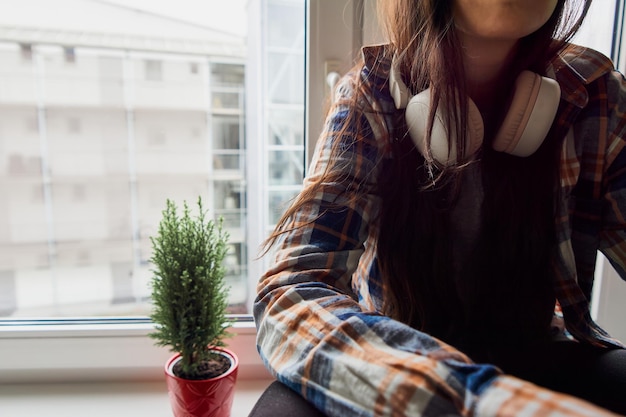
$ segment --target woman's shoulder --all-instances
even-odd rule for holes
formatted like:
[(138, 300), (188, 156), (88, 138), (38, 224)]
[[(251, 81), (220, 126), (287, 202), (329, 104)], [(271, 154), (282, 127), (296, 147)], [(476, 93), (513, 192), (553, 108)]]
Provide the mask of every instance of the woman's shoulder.
[(614, 65), (610, 58), (595, 49), (569, 43), (556, 55), (551, 64), (558, 79), (566, 74), (571, 77), (575, 77), (580, 82), (584, 84), (589, 84), (606, 75), (615, 70)]
[(340, 110), (347, 104), (350, 109), (356, 108), (366, 113), (376, 113), (386, 115), (393, 114), (395, 110), (394, 103), (389, 90), (389, 70), (391, 66), (391, 58), (386, 51), (387, 47), (383, 45), (372, 45), (361, 47), (361, 59), (349, 72), (342, 76), (335, 87), (332, 102), (340, 105), (335, 107)]
[(353, 68), (341, 77), (337, 85), (337, 92), (342, 96), (350, 96), (358, 90), (362, 90), (364, 86), (368, 90), (379, 90), (382, 86), (387, 84), (391, 59), (387, 57), (386, 50), (386, 45), (375, 45), (363, 46), (361, 49), (361, 54), (360, 58)]
[(389, 45), (385, 44), (363, 46), (361, 49), (361, 65), (357, 76), (367, 99), (373, 106), (375, 110), (385, 113), (392, 113), (395, 109), (389, 89), (389, 75), (392, 57)]
[(375, 44), (361, 47), (362, 58), (364, 66), (371, 74), (383, 78), (388, 78), (390, 67), (391, 67), (392, 55), (391, 49), (389, 44)]

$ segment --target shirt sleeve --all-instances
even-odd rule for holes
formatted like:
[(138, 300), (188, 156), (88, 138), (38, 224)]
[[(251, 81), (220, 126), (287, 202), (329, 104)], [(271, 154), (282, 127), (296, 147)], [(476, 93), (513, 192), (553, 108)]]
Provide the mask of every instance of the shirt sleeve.
[[(338, 105), (331, 110), (316, 149), (312, 167), (304, 186), (311, 196), (285, 227), (285, 231), (277, 245), (275, 262), (258, 283), (254, 312), (258, 333), (257, 340), (259, 353), (268, 368), (279, 380), (306, 398), (327, 415), (333, 417), (358, 416), (503, 416), (526, 415), (596, 416), (609, 415), (579, 400), (547, 391), (515, 378), (503, 375), (495, 366), (475, 364), (453, 347), (397, 321), (361, 308), (351, 288), (351, 277), (364, 251), (364, 245), (376, 212), (377, 200), (375, 183), (384, 155), (383, 135), (385, 127), (370, 104), (362, 103), (355, 108)], [(354, 82), (343, 80), (339, 101), (349, 100), (354, 90)], [(332, 181), (315, 182), (323, 172)], [(333, 144), (341, 151), (330, 156)], [(351, 111), (357, 111), (356, 117), (348, 117)]]

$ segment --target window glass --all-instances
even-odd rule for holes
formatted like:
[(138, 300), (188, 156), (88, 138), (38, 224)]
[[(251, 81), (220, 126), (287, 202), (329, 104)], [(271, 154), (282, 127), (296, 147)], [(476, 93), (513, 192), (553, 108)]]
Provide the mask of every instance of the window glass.
[(272, 147), (288, 147), (301, 148), (304, 144), (304, 133), (302, 125), (300, 122), (301, 116), (301, 110), (297, 108), (288, 109), (277, 107), (272, 107), (271, 112), (272, 116), (268, 124), (269, 145)]
[(230, 109), (235, 110), (239, 108), (241, 104), (241, 98), (239, 92), (235, 91), (215, 91), (212, 96), (213, 96), (212, 103), (213, 107), (217, 109)]
[[(84, 5), (74, 13), (51, 13), (46, 21), (7, 11), (0, 26), (21, 28), (0, 43), (0, 178), (4, 197), (0, 201), (0, 317), (101, 316), (146, 315), (149, 311), (151, 243), (167, 200), (195, 202), (202, 195), (210, 215), (222, 219), (230, 237), (226, 265), (232, 313), (247, 313), (251, 295), (248, 273), (250, 259), (256, 255), (259, 242), (249, 242), (250, 227), (271, 226), (284, 202), (293, 196), (301, 184), (304, 161), (304, 0), (260, 0), (258, 4), (236, 0), (217, 8), (192, 10), (194, 2), (187, 2), (178, 9), (139, 0), (100, 2), (76, 0)], [(55, 0), (41, 0), (42, 13), (57, 6)], [(262, 199), (248, 200), (249, 190), (261, 191)], [(249, 38), (260, 39), (259, 48), (248, 48)], [(238, 7), (237, 24), (233, 23), (233, 7)], [(250, 172), (251, 164), (266, 175)], [(247, 147), (254, 140), (254, 155)], [(119, 25), (103, 24), (115, 20)]]
[(238, 87), (244, 84), (245, 74), (244, 68), (238, 65), (233, 64), (213, 63), (211, 66), (211, 76), (212, 84), (216, 86)]
[(304, 73), (304, 62), (302, 54), (298, 54), (291, 51), (272, 52), (268, 57), (269, 73), (275, 75), (269, 82), (269, 92), (273, 103), (290, 104), (295, 104), (302, 103), (304, 98), (304, 79), (297, 75)]
[(269, 215), (268, 224), (276, 224), (281, 215), (285, 210), (290, 202), (295, 198), (298, 191), (298, 187), (290, 187), (292, 188), (280, 189), (273, 189), (269, 194)]
[(300, 149), (296, 150), (282, 150), (274, 151), (269, 153), (269, 175), (270, 185), (292, 185), (300, 183), (304, 177), (303, 164), (304, 152)]
[(212, 118), (213, 132), (213, 150), (235, 150), (240, 149), (242, 137), (241, 126), (242, 122), (241, 117), (224, 115), (217, 115)]

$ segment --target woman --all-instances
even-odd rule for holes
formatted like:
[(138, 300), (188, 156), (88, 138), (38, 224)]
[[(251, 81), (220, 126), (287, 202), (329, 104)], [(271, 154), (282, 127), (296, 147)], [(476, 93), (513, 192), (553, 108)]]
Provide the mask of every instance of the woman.
[(590, 320), (589, 308), (596, 251), (602, 250), (625, 277), (626, 176), (626, 85), (605, 57), (596, 52), (565, 43), (580, 25), (590, 3), (564, 0), (379, 0), (391, 44), (363, 49), (363, 63), (340, 83), (303, 190), (267, 241), (277, 249), (275, 263), (259, 282), (255, 310), (260, 354), (278, 378), (329, 416), (378, 415), (549, 415), (593, 416), (626, 413), (626, 350)]

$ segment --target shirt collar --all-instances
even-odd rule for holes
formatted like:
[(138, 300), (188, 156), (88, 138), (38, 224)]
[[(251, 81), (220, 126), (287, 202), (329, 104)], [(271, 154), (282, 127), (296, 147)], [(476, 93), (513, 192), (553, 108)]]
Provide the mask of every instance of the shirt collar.
[[(561, 87), (561, 96), (563, 100), (579, 108), (583, 108), (587, 105), (589, 98), (585, 86), (613, 70), (613, 64), (606, 56), (594, 50), (569, 43), (548, 66), (546, 74), (550, 77), (556, 79)], [(391, 61), (391, 57), (387, 43), (362, 47), (362, 57), (369, 74), (383, 78), (388, 77)]]
[(589, 84), (613, 70), (613, 65), (611, 61), (601, 53), (591, 49), (571, 44), (567, 45), (549, 65), (547, 75), (556, 79), (561, 87), (562, 93), (562, 99), (579, 108), (583, 108), (588, 104), (589, 97), (585, 86)]

